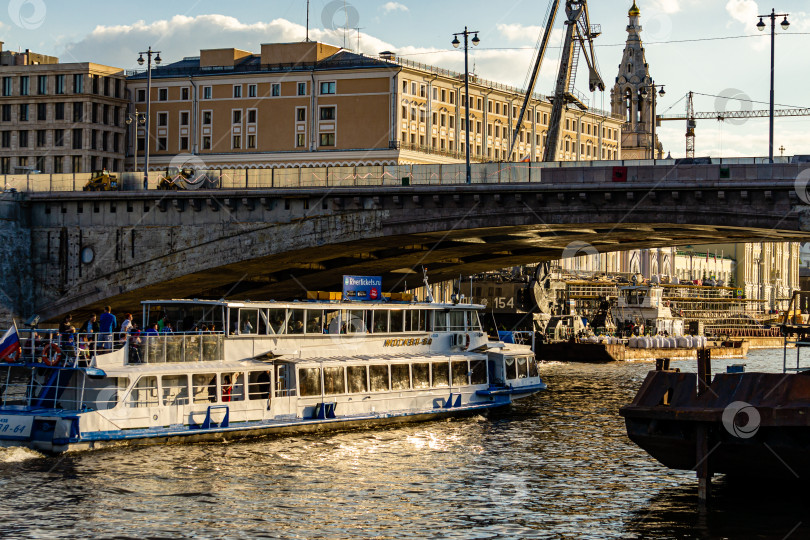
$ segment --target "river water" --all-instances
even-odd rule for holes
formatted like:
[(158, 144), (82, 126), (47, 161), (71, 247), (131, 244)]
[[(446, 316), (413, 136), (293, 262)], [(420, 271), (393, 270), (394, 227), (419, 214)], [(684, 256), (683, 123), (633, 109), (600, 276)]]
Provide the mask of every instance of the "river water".
[[(550, 390), (515, 405), (512, 410), (491, 418), (478, 417), (379, 430), (269, 439), (240, 443), (116, 449), (48, 458), (26, 450), (0, 449), (1, 538), (349, 538), (810, 538), (810, 505), (806, 494), (727, 484), (716, 479), (713, 503), (704, 513), (698, 510), (695, 474), (666, 470), (627, 439), (618, 408), (631, 400), (651, 366), (647, 362), (604, 365), (546, 365), (541, 368)], [(782, 351), (752, 351), (746, 361), (749, 370), (781, 372)], [(683, 370), (694, 370), (694, 362), (674, 362)], [(715, 360), (716, 370), (736, 361)]]

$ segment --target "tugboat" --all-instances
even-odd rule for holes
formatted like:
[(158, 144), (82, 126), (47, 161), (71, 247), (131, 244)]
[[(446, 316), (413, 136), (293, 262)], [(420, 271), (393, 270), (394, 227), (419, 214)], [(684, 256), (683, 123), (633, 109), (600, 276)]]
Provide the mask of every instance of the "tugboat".
[[(802, 365), (801, 352), (810, 346), (810, 325), (802, 324), (789, 316), (809, 293), (796, 291), (780, 328), (784, 336), (783, 373), (746, 373), (738, 367), (711, 377), (711, 357), (704, 352), (698, 355), (698, 373), (681, 373), (668, 367), (668, 362), (659, 362), (656, 370), (649, 373), (633, 402), (621, 409), (629, 438), (667, 468), (697, 471), (701, 484), (701, 498), (706, 498), (709, 478), (716, 474), (775, 480), (793, 480), (810, 475), (810, 462), (806, 459), (810, 451), (810, 366)], [(795, 345), (795, 362), (787, 357), (790, 345)]]
[[(54, 331), (24, 332), (11, 328), (0, 343), (0, 446), (20, 446), (50, 453), (95, 449), (118, 445), (209, 441), (439, 419), (456, 415), (485, 413), (545, 389), (531, 348), (489, 340), (479, 324), (480, 305), (424, 303), (401, 301), (340, 301), (260, 302), (169, 300), (143, 302), (142, 327), (156, 329), (144, 334), (60, 335)], [(170, 322), (176, 333), (157, 332), (160, 323)]]

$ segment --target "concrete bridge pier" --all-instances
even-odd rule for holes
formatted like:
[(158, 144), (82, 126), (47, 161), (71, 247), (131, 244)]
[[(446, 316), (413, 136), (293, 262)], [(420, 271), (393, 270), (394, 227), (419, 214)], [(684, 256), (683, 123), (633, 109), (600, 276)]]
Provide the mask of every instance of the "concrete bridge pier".
[(15, 193), (1, 193), (0, 198), (0, 275), (2, 275), (2, 288), (0, 288), (0, 328), (6, 328), (11, 324), (13, 317), (19, 323), (31, 316), (34, 304), (34, 290), (31, 251), (32, 239), (29, 218), (18, 199), (19, 195)]

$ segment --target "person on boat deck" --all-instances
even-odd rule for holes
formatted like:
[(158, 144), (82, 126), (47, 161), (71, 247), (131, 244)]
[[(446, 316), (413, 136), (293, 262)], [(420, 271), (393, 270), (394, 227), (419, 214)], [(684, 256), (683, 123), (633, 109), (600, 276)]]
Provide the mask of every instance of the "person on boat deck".
[[(133, 317), (132, 313), (127, 313), (124, 318), (121, 325), (120, 331), (122, 334), (126, 334), (129, 332), (132, 325)], [(126, 340), (126, 336), (122, 336), (122, 340)]]
[(173, 333), (173, 329), (171, 323), (167, 321), (161, 331), (161, 333), (166, 334), (168, 334)]
[(134, 322), (131, 326), (127, 335), (129, 342), (129, 352), (130, 356), (129, 361), (131, 363), (140, 363), (141, 361), (140, 349), (141, 341), (141, 333), (137, 325)]
[(81, 328), (81, 332), (87, 334), (90, 341), (95, 341), (95, 335), (98, 331), (99, 327), (96, 314), (92, 314), (90, 318), (83, 324)]
[(59, 333), (64, 335), (72, 333), (75, 333), (75, 329), (72, 325), (72, 315), (69, 314), (68, 313), (60, 324), (59, 329)]
[(258, 374), (256, 381), (257, 387), (258, 399), (269, 399), (270, 395), (270, 371), (265, 371)]
[(111, 307), (107, 305), (99, 319), (99, 339), (102, 343), (102, 346), (106, 349), (110, 349), (112, 345), (112, 334), (117, 326), (117, 321), (115, 316), (111, 312)]
[(146, 329), (144, 333), (145, 335), (150, 336), (157, 335), (159, 334), (158, 329), (158, 323), (154, 323)]
[(158, 327), (158, 331), (162, 333), (162, 331), (166, 323), (164, 314), (160, 314), (157, 323)]
[(292, 333), (296, 334), (300, 334), (304, 333), (304, 326), (302, 321), (301, 320), (297, 320), (294, 324), (293, 331)]
[(249, 320), (246, 320), (244, 325), (243, 328), (243, 333), (248, 334), (252, 333), (253, 329), (253, 327)]
[(233, 387), (230, 375), (223, 375), (222, 384), (222, 402), (231, 402)]

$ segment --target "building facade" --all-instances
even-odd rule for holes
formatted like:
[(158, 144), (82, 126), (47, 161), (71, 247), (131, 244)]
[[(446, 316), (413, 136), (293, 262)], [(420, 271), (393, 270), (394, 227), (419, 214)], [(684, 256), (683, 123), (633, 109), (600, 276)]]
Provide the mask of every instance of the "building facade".
[[(464, 159), (464, 74), (410, 62), (385, 52), (375, 59), (321, 43), (263, 44), (260, 55), (237, 49), (202, 50), (200, 56), (152, 69), (150, 109), (150, 169), (166, 169), (177, 156), (193, 154), (212, 168), (292, 167), (411, 164), (416, 163), (458, 163)], [(508, 156), (512, 132), (524, 96), (517, 89), (471, 76), (470, 93), (471, 157), (477, 161), (540, 161), (551, 105), (540, 95), (531, 103), (512, 155)], [(597, 111), (570, 113), (565, 119), (559, 157), (566, 160), (620, 159), (620, 120)], [(127, 77), (133, 110), (146, 111), (147, 74), (141, 71)], [(134, 155), (137, 141), (138, 163), (142, 160), (146, 139), (145, 126), (133, 126), (130, 155)]]
[(621, 146), (624, 159), (659, 159), (663, 157), (663, 147), (654, 133), (656, 89), (650, 73), (641, 37), (642, 27), (640, 23), (641, 12), (634, 1), (629, 13), (628, 36), (614, 87), (611, 91), (611, 103), (612, 113), (623, 118)]
[(115, 171), (123, 170), (126, 141), (125, 117), (128, 103), (125, 90), (126, 80), (122, 69), (91, 63), (40, 63), (35, 59), (42, 56), (27, 52), (13, 57), (7, 55), (2, 58), (14, 58), (12, 65), (0, 65), (0, 174), (23, 174), (39, 172), (52, 174), (90, 172), (104, 168)]

